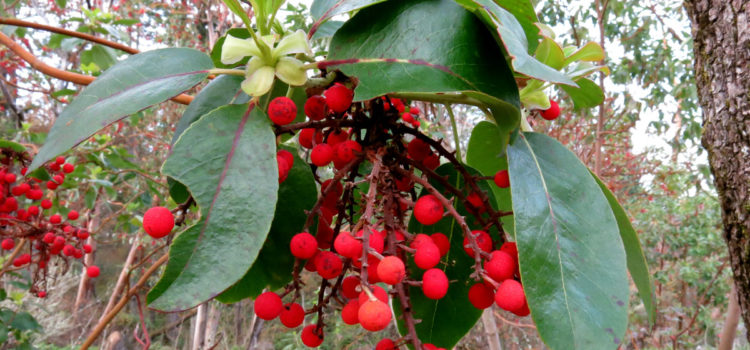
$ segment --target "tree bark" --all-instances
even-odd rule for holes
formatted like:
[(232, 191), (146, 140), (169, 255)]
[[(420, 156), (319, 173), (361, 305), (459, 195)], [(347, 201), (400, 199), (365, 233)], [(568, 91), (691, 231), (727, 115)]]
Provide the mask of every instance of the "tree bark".
[(750, 3), (746, 0), (686, 0), (685, 5), (691, 22), (694, 41), (694, 65), (699, 101), (703, 111), (703, 132), (702, 143), (708, 152), (709, 160), (722, 210), (723, 234), (727, 244), (742, 318), (746, 325), (750, 325)]

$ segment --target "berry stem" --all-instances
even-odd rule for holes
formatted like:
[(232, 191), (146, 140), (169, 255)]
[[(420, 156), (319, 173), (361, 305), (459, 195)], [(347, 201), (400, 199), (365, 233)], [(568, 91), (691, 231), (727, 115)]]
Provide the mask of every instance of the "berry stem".
[(0, 278), (1, 278), (8, 268), (13, 262), (13, 261), (23, 249), (27, 241), (27, 239), (26, 238), (22, 238), (18, 243), (14, 250), (12, 251), (10, 255), (6, 257), (6, 259), (5, 263), (0, 271)]
[(451, 104), (445, 104), (444, 106), (450, 118), (453, 135), (455, 146), (456, 155), (459, 160), (463, 158), (461, 155), (460, 143), (460, 139), (456, 122), (454, 113)]

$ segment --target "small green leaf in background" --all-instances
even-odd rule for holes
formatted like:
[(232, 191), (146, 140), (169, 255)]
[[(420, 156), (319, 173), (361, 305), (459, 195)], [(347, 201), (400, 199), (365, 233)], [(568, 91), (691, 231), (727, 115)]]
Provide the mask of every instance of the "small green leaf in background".
[(633, 227), (629, 216), (624, 209), (619, 203), (614, 195), (598, 177), (591, 173), (594, 177), (610, 205), (617, 222), (621, 239), (624, 245), (627, 261), (628, 270), (638, 290), (639, 295), (644, 304), (645, 309), (648, 315), (649, 322), (653, 325), (655, 322), (657, 312), (655, 303), (656, 297), (653, 289), (653, 285), (646, 260), (637, 233)]
[(545, 135), (528, 132), (520, 135), (508, 148), (508, 158), (516, 236), (522, 281), (532, 316), (541, 337), (551, 349), (616, 349), (623, 343), (627, 324), (629, 292), (625, 253), (615, 217), (606, 198), (586, 167), (574, 154), (557, 141)]
[(306, 220), (305, 211), (313, 207), (317, 199), (317, 189), (310, 166), (296, 155), (295, 150), (289, 147), (282, 148), (294, 154), (294, 162), (287, 178), (279, 187), (279, 198), (270, 232), (267, 239), (254, 264), (241, 280), (216, 298), (220, 301), (226, 303), (233, 303), (249, 297), (253, 298), (260, 294), (267, 286), (271, 291), (282, 287), (291, 281), (294, 259), (289, 249), (289, 245), (293, 236), (301, 231)]
[(37, 331), (42, 329), (42, 328), (33, 316), (27, 312), (19, 312), (14, 315), (10, 323), (10, 327), (22, 331), (26, 331), (28, 330), (33, 331)]
[(0, 148), (7, 148), (12, 150), (16, 152), (25, 152), (26, 148), (26, 147), (18, 143), (12, 141), (0, 139)]
[(229, 105), (214, 110), (201, 118), (186, 130), (172, 149), (172, 153), (162, 167), (162, 172), (187, 186), (200, 209), (203, 221), (192, 253), (185, 264), (179, 264), (182, 272), (160, 295), (152, 300), (150, 307), (164, 311), (175, 311), (188, 309), (216, 296), (242, 278), (252, 265), (265, 241), (270, 228), (276, 206), (278, 190), (278, 168), (276, 160), (275, 136), (268, 119), (260, 109), (241, 105)]
[(592, 81), (586, 78), (581, 78), (575, 81), (579, 87), (563, 85), (559, 86), (573, 99), (575, 109), (588, 108), (600, 105), (604, 102), (604, 94), (599, 85)]
[(28, 169), (32, 171), (61, 153), (79, 144), (101, 129), (118, 120), (154, 104), (164, 101), (192, 87), (207, 77), (209, 69), (213, 68), (213, 63), (207, 55), (197, 50), (184, 48), (170, 48), (150, 51), (131, 56), (111, 67), (80, 93), (63, 111), (56, 120), (46, 139), (46, 141)]
[(562, 69), (565, 63), (565, 56), (561, 47), (551, 38), (545, 36), (537, 48), (535, 53), (535, 57), (541, 62), (557, 70)]
[(564, 66), (576, 61), (600, 61), (605, 59), (605, 54), (603, 48), (598, 44), (594, 42), (589, 42), (581, 48), (573, 52), (565, 58)]
[[(446, 235), (452, 244), (446, 256), (441, 261), (450, 263), (438, 265), (446, 274), (450, 282), (447, 294), (441, 300), (433, 300), (425, 297), (420, 287), (409, 287), (409, 294), (412, 307), (413, 317), (420, 320), (415, 326), (418, 337), (424, 343), (431, 343), (439, 347), (450, 349), (454, 347), (463, 336), (471, 330), (481, 316), (483, 311), (473, 307), (468, 298), (468, 292), (470, 288), (476, 281), (469, 279), (474, 267), (474, 259), (464, 252), (463, 243), (464, 235), (461, 228), (452, 216), (445, 216), (437, 224), (427, 226), (420, 224), (416, 219), (411, 219), (408, 226), (409, 232), (413, 234), (422, 233), (429, 234), (440, 232)], [(449, 183), (458, 188), (464, 188), (464, 182), (455, 169), (451, 164), (444, 164), (435, 170), (439, 175), (446, 176)], [(463, 205), (458, 199), (454, 199), (454, 205), (459, 213), (471, 224), (474, 220)], [(393, 303), (401, 334), (406, 334), (406, 327), (402, 318), (397, 317), (401, 315), (400, 302), (394, 301)], [(415, 279), (421, 279), (421, 270), (414, 264), (413, 259), (409, 259), (407, 263), (410, 274)], [(480, 181), (479, 186), (487, 192), (491, 202), (495, 200), (492, 192), (485, 181)], [(430, 181), (432, 185), (442, 193), (446, 192), (438, 182)], [(467, 167), (468, 171), (473, 174), (477, 174), (477, 170)], [(420, 195), (427, 193), (423, 188)]]

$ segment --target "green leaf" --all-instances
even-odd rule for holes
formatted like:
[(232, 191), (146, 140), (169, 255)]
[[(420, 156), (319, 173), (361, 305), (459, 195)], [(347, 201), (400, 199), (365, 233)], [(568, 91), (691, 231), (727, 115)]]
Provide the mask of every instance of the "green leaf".
[(600, 105), (604, 100), (605, 97), (599, 85), (592, 81), (586, 78), (575, 80), (579, 87), (575, 87), (564, 85), (559, 86), (573, 99), (575, 109), (588, 108)]
[[(439, 300), (433, 300), (425, 297), (420, 287), (409, 287), (409, 295), (414, 318), (422, 320), (415, 325), (418, 337), (424, 343), (431, 343), (437, 346), (452, 349), (462, 337), (471, 330), (481, 316), (483, 311), (473, 307), (468, 298), (468, 290), (476, 282), (467, 278), (473, 271), (474, 259), (464, 252), (463, 243), (464, 236), (461, 228), (452, 217), (446, 216), (436, 224), (427, 226), (420, 224), (417, 220), (411, 219), (407, 229), (413, 234), (422, 233), (429, 234), (440, 232), (446, 235), (451, 243), (451, 247), (446, 256), (440, 260), (444, 262), (437, 266), (446, 273), (450, 283), (446, 296)], [(447, 176), (449, 183), (461, 189), (465, 183), (451, 164), (444, 164), (436, 170), (439, 175)], [(394, 301), (393, 306), (398, 320), (400, 334), (406, 334), (405, 322), (400, 317), (401, 311), (399, 302)], [(409, 275), (421, 280), (421, 271), (410, 258), (408, 263)], [(454, 205), (459, 213), (471, 222), (468, 212), (458, 200), (454, 198)], [(487, 191), (491, 201), (495, 200), (486, 182), (479, 182), (480, 187)], [(444, 194), (445, 192), (439, 183), (431, 181), (432, 185)], [(476, 170), (468, 168), (471, 174), (477, 174)], [(421, 195), (427, 192), (423, 189)]]
[(150, 304), (164, 293), (180, 275), (185, 267), (188, 263), (193, 254), (204, 223), (202, 219), (201, 221), (188, 228), (176, 237), (170, 246), (169, 253), (169, 259), (164, 271), (161, 276), (159, 281), (154, 286), (147, 295), (147, 303)]
[(10, 149), (16, 152), (24, 152), (26, 151), (26, 147), (18, 143), (12, 141), (0, 139), (0, 148), (6, 149)]
[(565, 59), (564, 66), (576, 61), (599, 61), (604, 60), (605, 54), (603, 48), (598, 44), (594, 42), (589, 42), (581, 48), (569, 55)]
[(345, 22), (341, 21), (336, 21), (330, 20), (332, 21), (327, 21), (321, 24), (314, 33), (311, 38), (312, 40), (316, 40), (320, 39), (329, 38), (333, 36), (337, 30), (341, 28)]
[(208, 71), (213, 65), (209, 57), (200, 51), (184, 48), (171, 48), (151, 51), (131, 56), (111, 67), (86, 88), (67, 106), (56, 120), (44, 144), (28, 169), (33, 170), (65, 151), (84, 141), (99, 130), (120, 119), (152, 105), (166, 100), (190, 88), (206, 78)]
[(624, 245), (627, 261), (628, 270), (636, 286), (649, 318), (649, 322), (653, 325), (656, 318), (656, 297), (654, 293), (653, 286), (644, 254), (636, 232), (632, 225), (630, 218), (615, 196), (597, 176), (591, 173), (594, 177), (606, 198), (616, 218), (619, 230), (620, 236)]
[(268, 119), (259, 109), (241, 105), (229, 105), (214, 110), (189, 127), (180, 137), (172, 149), (172, 153), (162, 167), (162, 172), (187, 186), (201, 209), (202, 224), (192, 254), (184, 264), (179, 264), (182, 272), (162, 293), (151, 302), (151, 307), (162, 311), (176, 311), (191, 308), (215, 296), (235, 283), (249, 270), (256, 258), (269, 232), (277, 200), (278, 186), (278, 169), (276, 161), (275, 137)]
[(529, 46), (524, 29), (515, 17), (509, 12), (491, 0), (457, 0), (455, 1), (476, 14), (484, 23), (494, 31), (496, 40), (503, 45), (510, 56), (510, 60), (516, 72), (524, 74), (530, 77), (550, 82), (563, 84), (574, 85), (574, 82), (564, 74), (544, 64), (529, 54)]
[(27, 312), (19, 312), (14, 315), (10, 323), (10, 327), (17, 330), (24, 331), (30, 330), (35, 331), (41, 330), (42, 328), (32, 315)]
[(105, 70), (109, 68), (116, 63), (116, 55), (112, 51), (112, 50), (99, 45), (94, 45), (88, 50), (82, 52), (80, 58), (81, 64), (87, 64), (94, 63), (101, 70)]
[[(479, 171), (483, 176), (494, 176), (497, 172), (508, 168), (505, 152), (510, 135), (510, 131), (503, 132), (493, 123), (486, 121), (481, 121), (472, 130), (468, 145), (466, 156), (466, 160), (467, 164)], [(497, 204), (496, 208), (502, 211), (512, 211), (512, 206), (510, 188), (500, 188), (490, 181), (490, 186)], [(513, 234), (513, 216), (503, 216), (501, 220), (504, 230), (510, 234)], [(497, 136), (502, 134), (502, 138)]]
[[(517, 124), (520, 119), (518, 90), (510, 68), (504, 62), (502, 51), (495, 43), (491, 33), (469, 12), (449, 0), (430, 1), (418, 0), (384, 2), (361, 10), (338, 30), (332, 39), (329, 50), (330, 65), (359, 80), (355, 93), (355, 100), (360, 101), (391, 93), (424, 93), (425, 98), (443, 93), (462, 92), (491, 106), (498, 124)], [(433, 19), (436, 13), (442, 14), (439, 22)]]
[(535, 51), (540, 39), (540, 28), (535, 24), (539, 21), (531, 1), (527, 0), (495, 0), (493, 1), (514, 15), (523, 28), (528, 42), (529, 52), (533, 52)]
[(139, 19), (131, 18), (126, 18), (124, 19), (120, 19), (113, 21), (113, 24), (120, 25), (130, 26), (141, 22), (140, 21)]
[(279, 187), (279, 198), (269, 236), (255, 262), (251, 268), (239, 282), (218, 296), (217, 300), (226, 303), (233, 303), (249, 297), (256, 298), (267, 286), (271, 291), (282, 287), (291, 281), (293, 268), (295, 260), (289, 249), (289, 245), (293, 236), (302, 231), (306, 218), (305, 210), (309, 210), (314, 205), (317, 198), (317, 189), (310, 166), (297, 156), (294, 149), (287, 147), (283, 148), (293, 153), (295, 160), (287, 178)]
[(48, 181), (52, 179), (52, 178), (45, 168), (39, 168), (33, 171), (34, 172), (27, 173), (26, 177), (28, 178), (32, 178), (37, 179), (44, 181)]
[(528, 132), (521, 134), (508, 148), (508, 156), (515, 227), (516, 242), (518, 247), (521, 276), (531, 313), (541, 337), (549, 347), (556, 349), (615, 349), (622, 343), (627, 323), (628, 285), (625, 254), (619, 234), (616, 220), (605, 197), (594, 179), (577, 157), (557, 141), (545, 135)]
[(250, 57), (246, 57), (236, 63), (227, 65), (221, 62), (221, 57), (223, 45), (228, 34), (237, 38), (247, 39), (251, 36), (248, 30), (244, 28), (232, 28), (227, 31), (225, 35), (221, 36), (216, 42), (213, 47), (210, 54), (212, 60), (216, 68), (233, 68), (239, 66), (243, 66), (249, 61)]
[(335, 16), (363, 8), (383, 1), (385, 0), (315, 0), (310, 9), (312, 17), (316, 20), (316, 23), (320, 23)]
[(78, 91), (71, 89), (63, 89), (52, 92), (50, 95), (53, 97), (59, 97), (71, 95), (73, 95)]
[(535, 57), (541, 62), (553, 68), (558, 70), (563, 68), (565, 60), (565, 56), (561, 47), (552, 39), (548, 37), (543, 37), (542, 41), (537, 48), (535, 53)]

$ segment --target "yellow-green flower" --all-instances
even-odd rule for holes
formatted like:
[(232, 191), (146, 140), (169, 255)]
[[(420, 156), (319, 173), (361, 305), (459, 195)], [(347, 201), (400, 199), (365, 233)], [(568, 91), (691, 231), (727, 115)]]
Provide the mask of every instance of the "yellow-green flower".
[(232, 64), (238, 62), (249, 55), (251, 58), (246, 67), (246, 77), (240, 86), (249, 96), (260, 96), (266, 94), (271, 88), (275, 77), (292, 86), (300, 86), (306, 82), (307, 76), (302, 62), (293, 57), (287, 56), (299, 53), (310, 53), (310, 48), (305, 34), (301, 29), (284, 37), (274, 46), (276, 38), (270, 35), (261, 37), (262, 41), (271, 48), (270, 57), (265, 56), (253, 39), (241, 39), (228, 35), (222, 47), (221, 63)]

